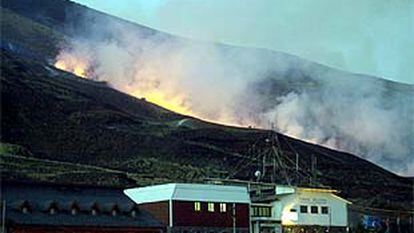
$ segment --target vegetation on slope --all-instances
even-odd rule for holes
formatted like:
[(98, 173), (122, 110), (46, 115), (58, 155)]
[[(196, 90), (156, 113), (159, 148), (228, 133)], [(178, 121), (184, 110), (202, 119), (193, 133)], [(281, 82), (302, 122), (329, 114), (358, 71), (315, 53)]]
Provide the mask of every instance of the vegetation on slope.
[[(2, 117), (2, 142), (21, 146), (2, 146), (2, 155), (3, 179), (15, 179), (46, 180), (54, 182), (105, 184), (118, 186), (141, 185), (171, 181), (191, 182), (200, 181), (205, 178), (232, 178), (248, 180), (256, 179), (252, 175), (259, 167), (258, 155), (265, 152), (270, 147), (266, 143), (266, 138), (277, 136), (280, 143), (277, 147), (285, 156), (284, 163), (294, 160), (296, 153), (300, 156), (300, 172), (310, 174), (312, 158), (316, 158), (318, 162), (314, 179), (321, 183), (343, 191), (344, 196), (361, 202), (375, 198), (375, 202), (366, 202), (367, 205), (396, 207), (402, 204), (411, 202), (411, 180), (399, 177), (355, 156), (306, 143), (267, 131), (229, 127), (206, 123), (170, 112), (143, 100), (137, 99), (115, 90), (102, 83), (82, 79), (68, 73), (57, 70), (45, 63), (35, 61), (7, 51), (2, 51), (1, 77)], [(300, 177), (292, 182), (304, 185), (309, 184), (309, 180)], [(281, 169), (275, 182), (286, 183)], [(287, 167), (287, 172), (295, 174), (294, 166)], [(185, 124), (177, 124), (183, 119), (188, 119)], [(61, 163), (65, 166), (53, 166)]]
[(1, 12), (0, 22), (1, 26), (1, 41), (2, 47), (9, 47), (15, 50), (18, 50), (23, 53), (29, 54), (36, 57), (49, 58), (54, 58), (58, 52), (58, 45), (63, 42), (63, 35), (48, 27), (33, 21), (4, 8), (0, 8)]
[[(105, 83), (82, 79), (54, 68), (45, 60), (32, 55), (37, 54), (46, 59), (55, 54), (59, 41), (63, 40), (63, 19), (56, 13), (48, 17), (54, 9), (67, 1), (41, 1), (36, 6), (48, 12), (42, 16), (22, 8), (14, 1), (2, 1), (10, 10), (3, 10), (7, 16), (2, 18), (2, 24), (8, 27), (1, 43), (12, 43), (21, 49), (4, 46), (1, 55), (1, 97), (2, 101), (1, 140), (1, 166), (3, 179), (36, 180), (63, 183), (82, 183), (117, 186), (142, 185), (172, 181), (177, 182), (196, 182), (209, 177), (254, 180), (253, 174), (259, 167), (258, 155), (270, 148), (264, 139), (278, 136), (278, 150), (286, 156), (285, 164), (294, 159), (297, 153), (300, 157), (300, 173), (310, 174), (312, 160), (318, 160), (314, 180), (342, 191), (342, 196), (367, 206), (406, 209), (413, 205), (412, 180), (399, 177), (369, 162), (352, 155), (317, 146), (267, 131), (219, 126), (177, 114), (142, 100), (134, 98), (111, 88)], [(297, 184), (309, 184), (309, 180), (300, 177), (293, 180)], [(279, 169), (276, 182), (287, 183)], [(287, 166), (287, 172), (295, 174), (295, 166)], [(21, 22), (23, 26), (16, 31), (11, 26)], [(51, 2), (58, 4), (45, 8), (40, 7)], [(79, 10), (80, 6), (71, 4)], [(184, 124), (178, 124), (186, 119)]]

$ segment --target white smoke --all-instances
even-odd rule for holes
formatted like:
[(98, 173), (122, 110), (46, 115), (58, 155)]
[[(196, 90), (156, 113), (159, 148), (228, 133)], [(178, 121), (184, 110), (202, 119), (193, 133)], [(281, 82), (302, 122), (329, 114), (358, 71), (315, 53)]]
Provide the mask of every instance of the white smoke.
[(268, 128), (270, 123), (274, 123), (278, 131), (308, 141), (356, 154), (401, 174), (414, 175), (413, 136), (413, 87), (402, 87), (372, 78), (329, 69), (313, 63), (288, 55), (264, 50), (240, 48), (192, 41), (172, 37), (164, 34), (138, 30), (136, 27), (109, 20), (105, 22), (87, 24), (91, 33), (81, 38), (72, 38), (61, 52), (84, 58), (92, 68), (97, 78), (108, 82), (116, 88), (139, 97), (144, 97), (154, 92), (161, 92), (166, 99), (176, 101), (186, 112), (205, 119), (240, 125)]
[[(323, 86), (316, 91), (304, 90), (300, 93), (292, 92), (280, 97), (275, 97), (275, 107), (262, 112), (260, 119), (267, 121), (273, 121), (280, 132), (299, 138), (336, 149), (351, 152), (368, 159), (394, 171), (404, 174), (412, 174), (413, 156), (414, 147), (412, 143), (413, 133), (413, 108), (412, 103), (413, 95), (398, 93), (391, 94), (381, 82), (366, 82), (354, 80), (339, 80), (335, 82), (324, 81)], [(358, 78), (350, 76), (351, 79)]]

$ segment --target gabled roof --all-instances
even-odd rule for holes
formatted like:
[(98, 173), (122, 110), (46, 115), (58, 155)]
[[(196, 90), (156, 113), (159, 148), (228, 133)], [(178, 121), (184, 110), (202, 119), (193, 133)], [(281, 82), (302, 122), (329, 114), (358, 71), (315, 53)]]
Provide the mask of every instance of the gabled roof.
[(139, 188), (133, 188), (124, 190), (125, 194), (138, 204), (171, 200), (194, 201), (216, 202), (239, 203), (250, 203), (250, 198), (246, 187), (222, 185), (200, 184), (193, 184), (171, 183), (169, 184), (158, 185)]
[[(154, 227), (159, 228), (164, 226), (158, 221), (150, 214), (143, 210), (137, 209), (136, 204), (123, 194), (122, 189), (92, 187), (53, 185), (22, 183), (1, 183), (1, 198), (6, 201), (6, 218), (7, 224), (32, 225), (72, 226), (93, 227)], [(52, 203), (58, 206), (56, 213), (52, 214), (46, 210)], [(23, 212), (21, 206), (24, 202), (31, 206), (28, 213)], [(99, 213), (95, 215), (91, 215), (92, 209), (95, 205), (99, 208)], [(72, 214), (73, 202), (80, 209), (76, 214)], [(112, 209), (115, 205), (119, 212), (116, 216), (111, 214)], [(135, 216), (132, 216), (130, 211), (135, 208), (137, 210)]]
[(325, 188), (305, 187), (299, 187), (283, 185), (277, 185), (276, 188), (276, 197), (280, 197), (297, 193), (310, 193), (329, 194), (330, 196), (348, 204), (352, 204), (352, 202), (338, 196), (339, 191), (334, 189)]

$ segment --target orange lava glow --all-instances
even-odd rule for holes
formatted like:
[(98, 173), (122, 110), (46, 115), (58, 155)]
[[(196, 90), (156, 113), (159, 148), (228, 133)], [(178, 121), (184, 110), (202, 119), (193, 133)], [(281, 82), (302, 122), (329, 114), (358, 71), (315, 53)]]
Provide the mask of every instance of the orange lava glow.
[[(143, 81), (137, 84), (127, 85), (118, 85), (114, 84), (115, 88), (138, 98), (143, 98), (147, 101), (155, 104), (169, 110), (183, 115), (192, 116), (212, 123), (223, 124), (231, 126), (241, 126), (233, 122), (231, 118), (222, 116), (209, 117), (209, 116), (196, 111), (192, 110), (191, 102), (186, 94), (178, 89), (167, 85), (160, 88), (156, 85), (162, 76), (159, 74), (157, 69), (153, 69), (144, 74), (145, 78), (141, 78)], [(91, 63), (86, 57), (62, 51), (56, 58), (54, 65), (57, 68), (74, 74), (83, 78), (92, 78), (93, 73), (90, 72), (91, 68)]]
[(70, 72), (78, 76), (83, 78), (87, 78), (87, 71), (89, 67), (89, 63), (85, 60), (79, 59), (73, 56), (69, 56), (65, 55), (67, 56), (59, 56), (57, 60), (54, 65), (57, 68), (65, 71)]
[(158, 90), (150, 90), (142, 91), (138, 90), (134, 90), (130, 91), (126, 92), (137, 97), (143, 97), (148, 101), (155, 104), (172, 111), (185, 115), (194, 115), (189, 106), (186, 106), (184, 96), (180, 96), (179, 94), (171, 96), (166, 95), (162, 92)]

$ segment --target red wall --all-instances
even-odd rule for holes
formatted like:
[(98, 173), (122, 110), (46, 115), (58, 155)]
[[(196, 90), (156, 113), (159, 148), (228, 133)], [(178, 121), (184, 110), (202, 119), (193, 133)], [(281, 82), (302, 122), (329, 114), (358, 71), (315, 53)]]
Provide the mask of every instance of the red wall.
[[(201, 202), (201, 211), (197, 212), (194, 209), (194, 201), (173, 201), (173, 218), (174, 226), (194, 226), (217, 227), (233, 227), (232, 212), (232, 203), (227, 203), (227, 212), (220, 212), (219, 203), (215, 203), (215, 212), (208, 212), (207, 207), (207, 202)], [(248, 204), (236, 204), (236, 227), (247, 228), (249, 227), (249, 209)]]
[(165, 226), (169, 225), (169, 201), (160, 201), (162, 202), (148, 203), (138, 205), (141, 206), (139, 207), (149, 212), (157, 219), (162, 222)]

